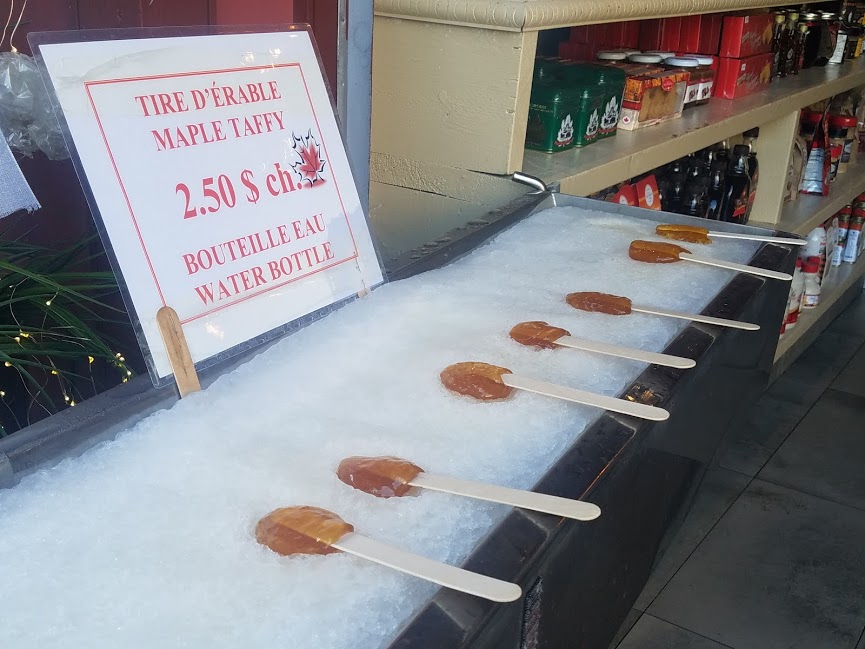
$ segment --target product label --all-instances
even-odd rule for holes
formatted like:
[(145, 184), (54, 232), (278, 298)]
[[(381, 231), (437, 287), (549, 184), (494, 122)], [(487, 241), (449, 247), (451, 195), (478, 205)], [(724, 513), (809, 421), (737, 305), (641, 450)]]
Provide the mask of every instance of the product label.
[(685, 103), (690, 103), (696, 101), (700, 98), (700, 89), (702, 84), (698, 83), (692, 84), (694, 85), (689, 84), (686, 90)]
[(554, 144), (558, 147), (563, 147), (568, 145), (573, 141), (574, 131), (573, 121), (570, 114), (567, 114), (562, 121)]
[(849, 230), (843, 256), (843, 262), (849, 263), (853, 263), (857, 260), (859, 238), (861, 234), (859, 230)]
[(599, 117), (597, 108), (592, 113), (587, 124), (585, 135), (586, 142), (592, 141), (597, 137), (600, 123)]
[(608, 134), (615, 130), (619, 120), (619, 103), (617, 97), (612, 97), (609, 102), (605, 105), (604, 113), (601, 119), (600, 130), (600, 134)]
[(706, 82), (701, 83), (699, 87), (699, 97), (701, 100), (710, 98), (712, 94), (713, 86), (713, 81), (711, 80)]
[(819, 294), (805, 294), (803, 302), (803, 307), (808, 308), (813, 308), (817, 306), (819, 302)]
[(837, 37), (836, 47), (832, 56), (829, 61), (829, 63), (836, 64), (842, 63), (844, 59), (844, 54), (847, 42), (848, 36), (845, 34), (838, 34)]

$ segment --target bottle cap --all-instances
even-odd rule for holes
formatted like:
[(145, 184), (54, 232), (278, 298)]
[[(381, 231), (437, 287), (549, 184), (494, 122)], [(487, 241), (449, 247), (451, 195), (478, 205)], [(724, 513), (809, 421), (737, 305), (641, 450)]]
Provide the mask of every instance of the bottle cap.
[(835, 126), (843, 128), (848, 128), (857, 126), (857, 121), (856, 117), (851, 116), (837, 115), (830, 115), (829, 122), (830, 126)]
[(803, 262), (801, 258), (799, 257), (797, 257), (796, 262), (796, 267), (797, 269), (801, 269), (803, 265)]
[(806, 273), (816, 273), (819, 271), (819, 267), (820, 257), (809, 257), (804, 264), (803, 271)]
[(797, 12), (791, 12), (787, 13), (787, 20), (790, 21), (798, 21), (799, 17), (799, 13)]
[(785, 14), (781, 13), (777, 13), (775, 17), (775, 23), (779, 24), (784, 23), (786, 19)]
[(805, 33), (809, 30), (809, 26), (805, 23), (799, 23), (798, 28), (798, 29), (801, 33)]
[(822, 118), (822, 114), (818, 112), (804, 110), (801, 117), (803, 122), (815, 125), (819, 123)]

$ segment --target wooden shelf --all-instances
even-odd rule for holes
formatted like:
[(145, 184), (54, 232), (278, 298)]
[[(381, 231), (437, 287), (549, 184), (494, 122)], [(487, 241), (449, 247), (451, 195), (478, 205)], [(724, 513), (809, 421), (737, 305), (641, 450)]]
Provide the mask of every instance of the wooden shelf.
[(489, 30), (530, 31), (580, 25), (681, 15), (686, 11), (690, 14), (747, 10), (778, 6), (777, 0), (690, 0), (685, 4), (675, 0), (619, 0), (612, 2), (605, 0), (451, 0), (444, 2), (433, 0), (374, 0), (374, 10), (376, 16), (422, 21), (443, 24), (485, 28)]
[(621, 181), (651, 170), (694, 151), (795, 112), (803, 107), (860, 85), (865, 85), (865, 56), (855, 61), (838, 66), (808, 69), (795, 77), (777, 80), (765, 91), (734, 101), (713, 98), (707, 105), (686, 110), (681, 118), (635, 131), (619, 130), (616, 136), (582, 149), (577, 149), (555, 154), (525, 151), (522, 171), (539, 177), (549, 184), (559, 182), (563, 193), (588, 195)]
[(823, 314), (831, 308), (855, 282), (860, 281), (865, 277), (865, 253), (853, 264), (844, 264), (835, 271), (835, 275), (831, 277), (822, 288), (819, 303), (816, 308), (803, 310), (794, 328), (786, 333), (780, 340), (777, 347), (775, 357), (776, 362), (780, 359), (816, 324)]
[(813, 229), (823, 223), (865, 190), (865, 155), (860, 155), (857, 160), (851, 162), (846, 173), (840, 174), (831, 186), (828, 196), (800, 195), (796, 201), (786, 204), (777, 223), (748, 222), (751, 225), (781, 230), (805, 236)]

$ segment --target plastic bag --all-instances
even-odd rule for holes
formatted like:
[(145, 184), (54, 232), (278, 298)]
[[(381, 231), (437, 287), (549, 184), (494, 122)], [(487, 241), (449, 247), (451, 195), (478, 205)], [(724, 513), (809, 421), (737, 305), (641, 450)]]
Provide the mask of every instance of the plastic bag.
[(47, 157), (53, 160), (67, 159), (69, 155), (46, 89), (37, 66), (31, 57), (17, 52), (1, 52), (0, 57), (0, 132), (12, 149), (29, 156), (38, 150), (43, 151)]

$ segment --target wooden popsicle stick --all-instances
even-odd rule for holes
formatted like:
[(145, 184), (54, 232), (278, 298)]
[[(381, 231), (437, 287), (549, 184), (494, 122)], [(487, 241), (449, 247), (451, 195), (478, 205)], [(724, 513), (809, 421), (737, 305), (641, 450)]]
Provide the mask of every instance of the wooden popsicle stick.
[(558, 385), (540, 380), (508, 374), (503, 374), (501, 379), (507, 386), (586, 405), (594, 406), (615, 412), (653, 421), (663, 421), (669, 418), (669, 413), (663, 409), (568, 387)]
[(200, 382), (193, 363), (178, 315), (172, 307), (164, 306), (157, 311), (156, 319), (169, 359), (181, 398), (201, 390)]
[(798, 239), (782, 237), (765, 236), (715, 231), (709, 231), (709, 237), (748, 240), (790, 245), (804, 245), (808, 242), (803, 239)]
[(784, 273), (731, 262), (705, 258), (682, 252), (678, 255), (680, 259), (709, 266), (717, 267), (758, 276), (785, 281), (792, 281), (792, 275)]
[(509, 602), (518, 599), (523, 593), (518, 585), (472, 572), (410, 553), (356, 533), (349, 533), (340, 538), (332, 547), (345, 552), (434, 583), (446, 587), (497, 602)]
[(658, 308), (649, 309), (644, 307), (632, 306), (632, 311), (652, 315), (663, 316), (726, 327), (752, 331), (760, 330), (760, 326), (756, 324), (720, 318), (698, 314), (690, 314)]
[(408, 484), (412, 486), (498, 503), (583, 521), (594, 520), (600, 516), (602, 510), (595, 504), (544, 494), (444, 476), (421, 473)]
[(555, 340), (555, 344), (565, 347), (650, 363), (680, 369), (690, 369), (696, 365), (696, 361), (683, 357), (643, 351), (606, 343), (582, 339), (571, 336), (564, 336)]

